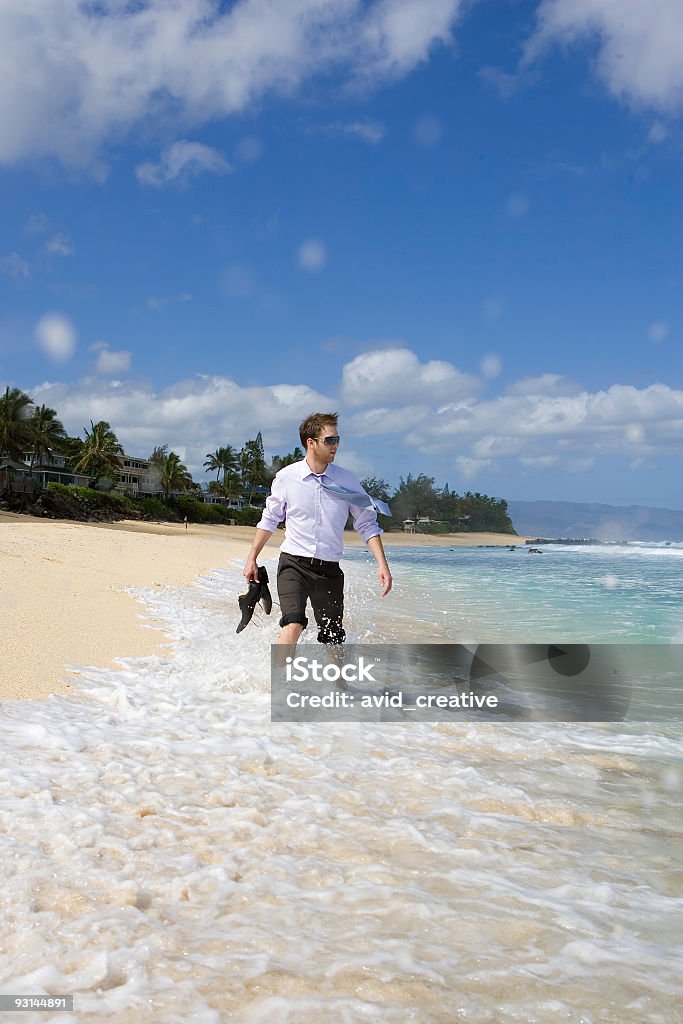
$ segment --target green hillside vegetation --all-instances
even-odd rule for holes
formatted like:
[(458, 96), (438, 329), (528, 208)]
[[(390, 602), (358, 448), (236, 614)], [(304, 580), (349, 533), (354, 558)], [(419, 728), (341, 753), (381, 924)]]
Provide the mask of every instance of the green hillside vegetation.
[(378, 517), (383, 528), (403, 529), (405, 524), (417, 532), (434, 534), (456, 532), (495, 532), (515, 534), (506, 501), (476, 492), (457, 493), (451, 492), (447, 484), (442, 488), (435, 486), (435, 479), (420, 473), (416, 478), (409, 474), (405, 479), (401, 478), (398, 488), (391, 493), (389, 485), (385, 481), (375, 478), (366, 478), (361, 482), (368, 493), (389, 503), (393, 514), (392, 520), (388, 520), (383, 516)]

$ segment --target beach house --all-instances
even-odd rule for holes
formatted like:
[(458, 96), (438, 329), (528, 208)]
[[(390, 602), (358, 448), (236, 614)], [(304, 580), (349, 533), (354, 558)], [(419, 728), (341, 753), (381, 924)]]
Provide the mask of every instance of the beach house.
[[(83, 473), (76, 473), (68, 467), (66, 457), (49, 452), (35, 460), (33, 452), (25, 452), (22, 457), (24, 462), (17, 462), (4, 458), (0, 464), (0, 474), (7, 463), (10, 477), (9, 488), (15, 492), (29, 493), (39, 489), (44, 490), (48, 483), (60, 483), (82, 487), (87, 487), (89, 480)], [(3, 480), (0, 475), (0, 490), (3, 485)]]
[(150, 497), (160, 495), (162, 491), (159, 478), (159, 474), (150, 460), (135, 457), (125, 454), (117, 456), (120, 467), (119, 478), (114, 488), (117, 492), (135, 497)]

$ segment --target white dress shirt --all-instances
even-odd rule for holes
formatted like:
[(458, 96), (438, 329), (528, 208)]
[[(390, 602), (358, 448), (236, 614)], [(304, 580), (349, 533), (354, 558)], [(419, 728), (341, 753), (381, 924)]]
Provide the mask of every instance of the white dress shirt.
[(312, 557), (338, 563), (343, 553), (343, 531), (350, 512), (354, 527), (365, 542), (383, 532), (378, 525), (376, 510), (351, 505), (341, 496), (326, 490), (320, 481), (323, 476), (354, 491), (363, 491), (360, 483), (352, 473), (334, 464), (328, 465), (324, 474), (314, 474), (305, 459), (285, 467), (276, 474), (258, 528), (274, 532), (286, 516), (285, 538), (280, 550), (290, 554)]

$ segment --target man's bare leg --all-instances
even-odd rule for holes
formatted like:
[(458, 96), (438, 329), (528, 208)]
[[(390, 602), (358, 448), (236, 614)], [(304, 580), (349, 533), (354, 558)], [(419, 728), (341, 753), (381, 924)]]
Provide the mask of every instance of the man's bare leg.
[(297, 642), (304, 628), (300, 623), (290, 623), (281, 628), (281, 631), (276, 642), (275, 664), (279, 667), (284, 667), (287, 662), (287, 657), (294, 657)]
[(289, 623), (281, 628), (281, 631), (276, 643), (293, 646), (296, 645), (304, 627), (299, 623)]

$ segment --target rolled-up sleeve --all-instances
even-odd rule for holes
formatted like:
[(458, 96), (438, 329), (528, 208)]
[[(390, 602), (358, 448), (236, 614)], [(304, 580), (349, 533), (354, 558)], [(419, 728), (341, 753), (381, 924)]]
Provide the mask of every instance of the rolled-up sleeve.
[(286, 511), (286, 500), (282, 481), (278, 479), (279, 473), (273, 481), (271, 488), (271, 493), (267, 499), (262, 517), (256, 527), (271, 532), (275, 532), (281, 522), (285, 519)]
[(351, 504), (349, 508), (353, 521), (354, 528), (366, 543), (372, 537), (381, 535), (383, 531), (379, 526), (377, 520), (377, 512), (373, 509), (361, 509)]

